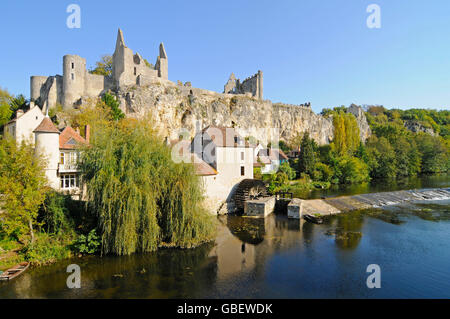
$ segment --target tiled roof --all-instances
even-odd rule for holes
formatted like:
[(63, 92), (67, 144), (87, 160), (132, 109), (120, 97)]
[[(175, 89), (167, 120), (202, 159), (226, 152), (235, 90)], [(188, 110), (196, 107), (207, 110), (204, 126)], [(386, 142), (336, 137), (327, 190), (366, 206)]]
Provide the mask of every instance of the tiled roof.
[(214, 168), (200, 158), (197, 154), (193, 154), (192, 159), (193, 159), (195, 171), (196, 175), (202, 176), (206, 176), (217, 175), (218, 173)]
[(285, 153), (281, 150), (277, 149), (263, 149), (259, 151), (258, 156), (261, 162), (265, 164), (270, 164), (270, 160), (278, 161), (284, 160), (288, 160), (288, 158)]
[(40, 124), (34, 131), (34, 132), (47, 133), (60, 133), (49, 117), (45, 117)]
[[(248, 142), (243, 139), (235, 130), (234, 128), (220, 127), (215, 127), (209, 126), (202, 130), (202, 134), (207, 134), (215, 144), (219, 147), (249, 147)], [(242, 144), (236, 142), (236, 138), (238, 141), (242, 141)]]
[(203, 160), (196, 154), (191, 152), (191, 143), (187, 140), (175, 140), (170, 142), (171, 147), (177, 147), (178, 153), (177, 155), (187, 160), (194, 164), (194, 167), (196, 175), (203, 176), (218, 175), (217, 171), (211, 166)]
[(59, 145), (60, 149), (74, 149), (80, 144), (87, 144), (85, 139), (78, 134), (74, 129), (69, 126), (67, 126), (63, 131), (60, 136), (59, 139)]

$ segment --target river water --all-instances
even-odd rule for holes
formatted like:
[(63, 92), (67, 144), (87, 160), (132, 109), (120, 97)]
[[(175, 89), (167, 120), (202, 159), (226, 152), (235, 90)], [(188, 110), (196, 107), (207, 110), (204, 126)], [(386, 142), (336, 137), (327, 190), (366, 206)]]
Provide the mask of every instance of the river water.
[[(0, 283), (0, 298), (450, 298), (450, 200), (402, 204), (377, 210), (360, 211), (334, 216), (321, 225), (312, 224), (273, 214), (265, 219), (253, 219), (234, 216), (223, 216), (219, 218), (218, 234), (215, 242), (190, 250), (165, 249), (154, 253), (124, 257), (89, 257), (62, 261), (52, 265), (29, 270), (20, 277), (9, 283)], [(446, 176), (410, 180), (404, 185), (367, 185), (361, 192), (450, 186), (450, 178)], [(81, 269), (81, 289), (68, 289), (66, 285), (67, 276), (66, 269), (69, 264), (78, 264)], [(369, 275), (366, 271), (369, 264), (378, 264), (381, 270), (381, 289), (369, 289), (365, 283)], [(336, 231), (362, 233), (361, 237), (357, 236), (338, 241)], [(328, 190), (321, 193), (315, 192), (311, 197), (331, 196), (338, 195), (337, 190)], [(346, 195), (359, 193), (358, 189), (350, 188), (338, 194)]]

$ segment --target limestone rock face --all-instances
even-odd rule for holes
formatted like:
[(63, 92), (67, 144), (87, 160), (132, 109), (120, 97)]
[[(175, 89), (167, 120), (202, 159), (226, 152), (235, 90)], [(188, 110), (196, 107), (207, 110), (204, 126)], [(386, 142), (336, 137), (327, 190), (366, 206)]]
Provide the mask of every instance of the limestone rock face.
[[(289, 141), (300, 133), (309, 132), (310, 136), (320, 145), (329, 143), (333, 138), (333, 120), (314, 113), (310, 107), (279, 104), (273, 104), (268, 100), (260, 100), (253, 97), (242, 95), (224, 94), (166, 81), (157, 80), (145, 86), (136, 86), (124, 88), (117, 92), (121, 105), (121, 109), (130, 117), (138, 118), (150, 115), (162, 137), (166, 137), (171, 140), (177, 140), (181, 135), (193, 137), (197, 131), (209, 125), (215, 126), (234, 127), (244, 137), (253, 137), (263, 143), (267, 143), (273, 140), (278, 133), (281, 140)], [(370, 129), (362, 110), (355, 113), (361, 132), (361, 137), (365, 139), (370, 135)]]
[(364, 111), (361, 107), (354, 104), (352, 104), (347, 110), (347, 112), (351, 113), (356, 117), (359, 129), (360, 129), (360, 138), (362, 141), (366, 141), (367, 139), (371, 134), (371, 130), (366, 117)]

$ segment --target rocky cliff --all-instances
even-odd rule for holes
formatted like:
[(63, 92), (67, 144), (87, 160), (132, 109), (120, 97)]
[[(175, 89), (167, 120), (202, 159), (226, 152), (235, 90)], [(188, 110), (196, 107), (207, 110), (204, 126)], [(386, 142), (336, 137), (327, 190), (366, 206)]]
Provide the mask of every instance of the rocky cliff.
[[(314, 113), (311, 108), (303, 106), (289, 105), (279, 103), (275, 104), (268, 100), (259, 100), (253, 97), (241, 95), (224, 94), (191, 87), (189, 83), (184, 85), (158, 79), (154, 83), (144, 86), (132, 86), (117, 92), (121, 105), (122, 110), (130, 117), (141, 117), (150, 113), (162, 135), (172, 140), (178, 139), (181, 134), (189, 134), (192, 138), (196, 131), (208, 125), (231, 127), (235, 127), (240, 134), (245, 137), (251, 136), (264, 143), (270, 142), (278, 133), (281, 140), (289, 141), (300, 133), (309, 132), (310, 136), (315, 139), (318, 144), (328, 144), (333, 138), (333, 128), (332, 119)], [(361, 138), (366, 139), (370, 134), (370, 129), (367, 123), (364, 113), (361, 108), (355, 106), (350, 111), (356, 116), (361, 132)]]

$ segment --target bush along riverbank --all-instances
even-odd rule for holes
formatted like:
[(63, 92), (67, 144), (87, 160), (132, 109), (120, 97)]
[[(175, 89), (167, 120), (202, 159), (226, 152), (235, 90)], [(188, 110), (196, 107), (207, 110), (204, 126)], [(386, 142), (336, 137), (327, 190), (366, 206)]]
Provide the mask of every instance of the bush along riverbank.
[[(80, 167), (87, 192), (84, 196), (87, 201), (76, 201), (70, 196), (53, 191), (48, 187), (44, 172), (45, 159), (35, 157), (33, 146), (25, 143), (17, 146), (14, 140), (7, 136), (0, 138), (0, 225), (0, 271), (22, 261), (28, 261), (34, 265), (40, 265), (75, 256), (90, 254), (103, 254), (128, 255), (133, 253), (150, 252), (162, 247), (192, 248), (213, 240), (216, 229), (216, 220), (202, 206), (203, 193), (201, 181), (190, 164), (172, 162), (170, 149), (152, 129), (150, 120), (106, 119), (101, 125), (93, 125), (91, 145), (80, 149)], [(97, 112), (106, 112), (104, 106)]]

